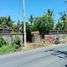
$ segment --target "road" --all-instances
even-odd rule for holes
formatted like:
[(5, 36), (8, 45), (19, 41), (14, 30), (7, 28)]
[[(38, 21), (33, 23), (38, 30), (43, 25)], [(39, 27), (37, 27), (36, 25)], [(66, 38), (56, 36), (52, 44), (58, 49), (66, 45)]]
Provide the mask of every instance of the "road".
[(60, 46), (49, 48), (39, 48), (34, 50), (23, 52), (19, 52), (11, 54), (0, 56), (0, 67), (66, 67), (67, 63), (67, 45), (63, 45), (65, 46)]

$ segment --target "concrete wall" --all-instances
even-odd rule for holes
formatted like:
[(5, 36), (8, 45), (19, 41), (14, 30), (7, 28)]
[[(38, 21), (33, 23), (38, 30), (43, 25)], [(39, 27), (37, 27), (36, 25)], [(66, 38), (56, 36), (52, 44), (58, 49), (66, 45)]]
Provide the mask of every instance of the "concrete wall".
[[(60, 42), (67, 42), (67, 34), (62, 34), (50, 35), (44, 35), (44, 39), (43, 40), (41, 36), (38, 32), (36, 33), (31, 34), (33, 35), (32, 39), (32, 43), (38, 43), (47, 42), (48, 41), (49, 42), (48, 38), (51, 37), (53, 38), (51, 39), (56, 39), (54, 38), (59, 37)], [(4, 39), (4, 40), (10, 44), (12, 43), (10, 42), (14, 42), (13, 41), (17, 35), (20, 39), (22, 47), (23, 45), (23, 34), (19, 33), (14, 33), (12, 34), (0, 34)]]
[(67, 42), (67, 34), (61, 34), (49, 35), (44, 35), (44, 39), (42, 39), (40, 34), (36, 33), (34, 33), (33, 36), (33, 41), (31, 42), (35, 43), (38, 42), (36, 43), (40, 42), (40, 43), (44, 41), (48, 41), (49, 43), (49, 37), (51, 37), (54, 42), (54, 38), (55, 40), (58, 36), (60, 42)]
[(17, 35), (20, 39), (21, 43), (22, 46), (23, 42), (23, 34), (18, 33), (14, 33), (10, 34), (9, 33), (7, 34), (3, 33), (5, 34), (0, 34), (0, 36), (2, 36), (6, 42), (8, 42), (10, 45), (14, 40)]

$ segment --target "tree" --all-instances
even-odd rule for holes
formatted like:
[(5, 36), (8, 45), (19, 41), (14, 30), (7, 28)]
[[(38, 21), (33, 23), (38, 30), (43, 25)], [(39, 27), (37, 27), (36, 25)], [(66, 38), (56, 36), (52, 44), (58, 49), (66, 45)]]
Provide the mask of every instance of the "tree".
[(43, 28), (42, 27), (42, 23), (43, 23), (42, 19), (44, 18), (40, 17), (36, 17), (34, 21), (34, 25), (35, 29), (36, 30), (40, 32), (41, 32)]
[(14, 22), (9, 15), (6, 20), (6, 23), (8, 27), (12, 28)]
[(58, 21), (58, 23), (56, 25), (56, 30), (62, 30), (63, 27), (62, 22)]
[(63, 30), (67, 30), (67, 12), (60, 13), (61, 16), (60, 19), (63, 24)]
[(31, 14), (29, 19), (31, 26), (33, 23), (34, 19), (32, 15)]
[[(10, 16), (8, 17), (0, 17), (0, 25), (2, 25), (2, 28), (8, 28), (12, 29), (13, 21)], [(1, 28), (1, 27), (0, 26), (0, 28)]]
[(39, 31), (41, 33), (49, 33), (49, 31), (53, 29), (54, 25), (53, 15), (53, 11), (48, 10), (47, 13), (40, 17), (38, 17), (34, 18), (34, 25), (35, 29)]
[(50, 26), (50, 30), (52, 30), (54, 26), (54, 23), (53, 14), (54, 16), (53, 12), (53, 10), (52, 12), (49, 8), (47, 11), (47, 13), (43, 16), (45, 23), (46, 21), (49, 26)]
[(19, 19), (17, 23), (17, 28), (18, 32), (20, 32), (21, 26)]

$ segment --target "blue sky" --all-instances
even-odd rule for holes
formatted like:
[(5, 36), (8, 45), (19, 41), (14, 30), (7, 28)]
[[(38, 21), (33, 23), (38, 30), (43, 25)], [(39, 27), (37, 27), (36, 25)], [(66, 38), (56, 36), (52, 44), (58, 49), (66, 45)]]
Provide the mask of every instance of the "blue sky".
[[(59, 16), (59, 12), (63, 12), (63, 11), (67, 10), (67, 3), (64, 3), (64, 0), (25, 0), (26, 2), (26, 21), (32, 13), (33, 16), (41, 16), (45, 13), (44, 12), (48, 11), (46, 10), (49, 9), (54, 10), (54, 15), (56, 21), (58, 19), (60, 15)], [(11, 16), (13, 20), (17, 20), (15, 21), (19, 20), (22, 20), (22, 0), (0, 0), (0, 16)]]

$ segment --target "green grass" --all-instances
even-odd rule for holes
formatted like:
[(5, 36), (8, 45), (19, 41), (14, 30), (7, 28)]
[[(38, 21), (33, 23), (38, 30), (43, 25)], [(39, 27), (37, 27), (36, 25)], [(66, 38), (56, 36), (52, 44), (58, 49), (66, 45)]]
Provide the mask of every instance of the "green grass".
[(21, 50), (20, 48), (18, 49), (17, 49), (13, 46), (9, 45), (5, 45), (1, 47), (0, 48), (0, 55), (5, 54), (11, 53), (14, 52)]

